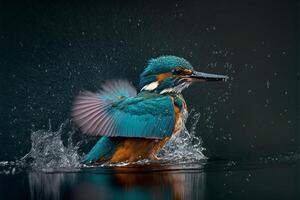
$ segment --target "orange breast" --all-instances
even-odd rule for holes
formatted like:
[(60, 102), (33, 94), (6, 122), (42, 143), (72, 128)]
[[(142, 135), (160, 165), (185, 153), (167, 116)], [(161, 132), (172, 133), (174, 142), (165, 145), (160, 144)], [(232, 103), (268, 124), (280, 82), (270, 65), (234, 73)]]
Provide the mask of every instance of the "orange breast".
[(139, 160), (148, 158), (152, 151), (155, 145), (158, 141), (154, 139), (144, 139), (132, 138), (128, 138), (123, 141), (118, 145), (117, 149), (112, 157), (110, 161), (113, 162), (118, 162), (127, 161), (131, 162)]
[(175, 133), (179, 133), (178, 132), (181, 127), (181, 111), (178, 107), (174, 105), (175, 117), (175, 127), (173, 131), (173, 135)]

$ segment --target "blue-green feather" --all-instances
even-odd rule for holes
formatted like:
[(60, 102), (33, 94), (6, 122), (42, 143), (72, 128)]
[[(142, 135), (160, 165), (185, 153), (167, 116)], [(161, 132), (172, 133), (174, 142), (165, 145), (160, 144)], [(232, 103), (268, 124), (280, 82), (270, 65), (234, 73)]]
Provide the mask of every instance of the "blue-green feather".
[(95, 162), (99, 160), (100, 158), (104, 160), (109, 159), (112, 154), (113, 154), (115, 149), (117, 145), (117, 142), (107, 137), (103, 136), (104, 137), (101, 137), (91, 150), (83, 159), (81, 162), (86, 164)]
[(153, 138), (163, 138), (171, 135), (175, 126), (175, 116), (172, 99), (171, 97), (145, 91), (140, 92), (138, 96), (135, 96), (136, 92), (127, 82), (117, 81), (111, 81), (104, 85), (98, 94), (87, 92), (77, 97), (77, 98), (74, 104), (73, 113), (74, 120), (82, 129), (85, 133), (95, 136), (120, 137)]
[(141, 88), (146, 85), (152, 83), (150, 82), (156, 81), (156, 75), (163, 73), (171, 72), (175, 67), (184, 67), (189, 69), (193, 69), (192, 65), (186, 60), (183, 58), (179, 58), (181, 57), (166, 55), (168, 56), (161, 56), (157, 58), (150, 59), (146, 68), (142, 74), (140, 76), (140, 82), (139, 87)]
[(159, 86), (155, 89), (157, 92), (161, 92), (163, 90), (167, 88), (174, 87), (175, 85), (176, 80), (170, 77), (171, 78), (166, 78), (166, 79), (160, 82)]
[(177, 96), (175, 96), (174, 99), (174, 104), (181, 110), (183, 106), (183, 102), (184, 103), (182, 99)]
[(114, 120), (116, 128), (116, 131), (113, 136), (129, 137), (150, 138), (161, 138), (166, 137), (171, 135), (175, 125), (175, 115), (172, 101), (169, 96), (156, 95), (152, 95), (151, 98), (144, 93), (136, 97), (129, 98), (118, 102), (113, 105), (110, 109), (111, 115)]

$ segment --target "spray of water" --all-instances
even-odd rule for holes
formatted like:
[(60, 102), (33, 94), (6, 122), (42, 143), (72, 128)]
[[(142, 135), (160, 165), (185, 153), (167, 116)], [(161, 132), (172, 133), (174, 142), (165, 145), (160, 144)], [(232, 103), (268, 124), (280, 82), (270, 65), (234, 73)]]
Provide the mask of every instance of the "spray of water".
[[(32, 167), (36, 169), (66, 168), (69, 167), (80, 167), (80, 161), (81, 157), (78, 153), (79, 145), (80, 147), (80, 142), (74, 144), (72, 137), (75, 132), (75, 129), (70, 130), (66, 130), (65, 127), (70, 124), (69, 120), (62, 123), (57, 131), (53, 131), (49, 120), (49, 130), (40, 130), (32, 132), (31, 137), (31, 149), (21, 160), (28, 163)], [(64, 145), (64, 143), (62, 138), (63, 134), (68, 135), (67, 140)]]
[[(78, 151), (84, 141), (74, 142), (73, 136), (76, 132), (69, 119), (60, 125), (59, 129), (55, 131), (52, 129), (50, 121), (48, 130), (41, 130), (33, 131), (31, 135), (31, 149), (24, 157), (17, 161), (13, 162), (13, 165), (9, 162), (1, 162), (2, 165), (8, 166), (18, 165), (18, 167), (30, 167), (36, 170), (51, 171), (57, 169), (74, 169), (84, 167), (86, 166), (80, 163), (82, 157)], [(183, 131), (171, 139), (163, 148), (158, 155), (161, 159), (161, 163), (174, 163), (178, 164), (197, 161), (205, 158), (202, 152), (203, 149), (201, 139), (195, 135), (196, 126), (200, 117), (199, 113), (194, 112), (191, 116), (192, 120), (192, 125), (189, 132), (184, 126)], [(102, 166), (126, 166), (131, 163), (122, 162), (116, 164), (106, 163)], [(153, 161), (146, 160), (135, 163), (138, 164), (149, 164)], [(15, 168), (11, 168), (11, 170), (6, 170), (15, 172)]]
[(102, 164), (101, 166), (110, 167), (115, 166), (122, 167), (134, 164), (135, 165), (147, 165), (155, 163), (156, 164), (158, 163), (164, 165), (177, 165), (196, 162), (201, 160), (205, 160), (206, 158), (202, 152), (204, 149), (202, 146), (202, 141), (200, 137), (196, 135), (196, 128), (200, 118), (200, 113), (196, 112), (192, 109), (188, 117), (191, 118), (191, 126), (189, 131), (184, 125), (181, 132), (171, 138), (163, 148), (159, 151), (158, 156), (161, 159), (158, 161), (154, 161), (146, 159), (131, 163), (126, 162), (112, 163), (107, 162)]
[(180, 163), (185, 162), (192, 162), (201, 160), (207, 158), (203, 155), (202, 151), (205, 149), (202, 146), (202, 141), (200, 137), (196, 136), (196, 126), (199, 121), (200, 117), (200, 113), (195, 112), (190, 114), (190, 115), (192, 119), (192, 125), (189, 131), (188, 130), (185, 126), (183, 128), (181, 132), (177, 135), (171, 138), (169, 142), (165, 145), (159, 153), (158, 155), (164, 160), (169, 161)]

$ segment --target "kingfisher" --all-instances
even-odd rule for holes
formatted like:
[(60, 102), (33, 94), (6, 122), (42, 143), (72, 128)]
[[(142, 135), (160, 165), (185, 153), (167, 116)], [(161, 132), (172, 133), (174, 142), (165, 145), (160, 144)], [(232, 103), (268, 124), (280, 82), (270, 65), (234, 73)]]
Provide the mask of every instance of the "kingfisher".
[(102, 136), (86, 156), (83, 158), (82, 163), (89, 164), (108, 162), (112, 163), (125, 162), (133, 162), (145, 159), (158, 160), (157, 153), (166, 143), (170, 138), (175, 136), (182, 131), (188, 115), (187, 106), (181, 92), (193, 82), (218, 81), (224, 81), (228, 79), (228, 76), (216, 74), (212, 74), (195, 71), (191, 64), (186, 59), (176, 56), (168, 55), (155, 58), (149, 60), (145, 69), (140, 75), (139, 92), (126, 80), (112, 80), (106, 81), (98, 92), (94, 93), (87, 91), (82, 92), (75, 98), (71, 114), (74, 122), (78, 125), (82, 132), (92, 136)]

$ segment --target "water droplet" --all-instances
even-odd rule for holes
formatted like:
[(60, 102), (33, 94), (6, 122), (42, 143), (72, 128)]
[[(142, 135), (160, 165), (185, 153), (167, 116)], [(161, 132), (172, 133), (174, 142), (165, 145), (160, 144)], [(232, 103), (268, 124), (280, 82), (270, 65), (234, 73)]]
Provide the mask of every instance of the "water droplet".
[(267, 81), (266, 84), (268, 90), (270, 87), (270, 81)]

